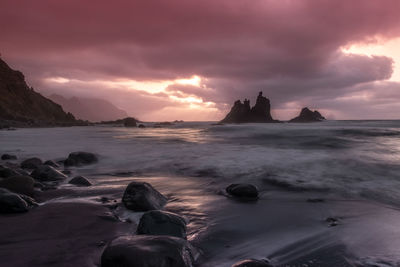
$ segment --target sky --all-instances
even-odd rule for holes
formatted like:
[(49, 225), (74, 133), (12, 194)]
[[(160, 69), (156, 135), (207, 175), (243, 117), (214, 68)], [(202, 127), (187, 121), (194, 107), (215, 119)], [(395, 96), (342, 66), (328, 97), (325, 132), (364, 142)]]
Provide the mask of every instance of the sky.
[(0, 0), (0, 56), (14, 68), (23, 72), (29, 85), (46, 96), (55, 93), (65, 96), (93, 97), (106, 99), (139, 119), (148, 121), (183, 120), (221, 120), (236, 99), (249, 98), (253, 105), (259, 90), (270, 99), (273, 118), (284, 120), (295, 117), (304, 106), (318, 110), (329, 119), (400, 119), (400, 1), (396, 0), (205, 0), (145, 0), (84, 1), (80, 0)]

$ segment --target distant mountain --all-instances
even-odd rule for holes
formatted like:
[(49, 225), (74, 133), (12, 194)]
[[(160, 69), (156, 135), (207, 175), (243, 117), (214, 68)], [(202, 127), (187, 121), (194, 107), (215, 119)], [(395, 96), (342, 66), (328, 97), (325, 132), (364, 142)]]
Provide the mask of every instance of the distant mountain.
[(53, 94), (49, 96), (49, 98), (63, 107), (63, 109), (73, 114), (77, 118), (94, 122), (115, 120), (123, 118), (128, 117), (128, 115), (125, 111), (118, 108), (111, 103), (107, 101), (102, 99), (92, 98), (81, 98), (75, 97), (67, 98), (57, 94)]
[(4, 127), (8, 125), (13, 126), (40, 126), (63, 125), (72, 125), (78, 123), (72, 114), (64, 112), (61, 106), (48, 99), (36, 92), (26, 84), (24, 76), (21, 72), (12, 69), (0, 58), (0, 126)]

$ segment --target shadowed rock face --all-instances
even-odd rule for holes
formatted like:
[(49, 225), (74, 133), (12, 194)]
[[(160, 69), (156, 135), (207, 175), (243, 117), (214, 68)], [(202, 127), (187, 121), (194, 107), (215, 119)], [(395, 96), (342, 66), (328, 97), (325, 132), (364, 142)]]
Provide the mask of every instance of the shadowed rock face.
[(0, 59), (0, 120), (25, 122), (28, 125), (50, 125), (59, 123), (63, 123), (67, 125), (76, 123), (74, 116), (72, 114), (64, 112), (61, 106), (46, 98), (36, 92), (26, 84), (23, 74), (10, 68), (4, 61)]
[(289, 122), (319, 122), (325, 120), (325, 116), (324, 118), (317, 110), (313, 111), (312, 111), (306, 107), (302, 109), (300, 115), (290, 120)]
[(260, 92), (257, 98), (256, 103), (254, 107), (250, 108), (250, 100), (245, 99), (243, 103), (239, 100), (236, 101), (227, 116), (220, 122), (225, 123), (260, 123), (277, 122), (272, 117), (270, 113), (270, 102), (267, 98), (262, 95), (262, 92)]

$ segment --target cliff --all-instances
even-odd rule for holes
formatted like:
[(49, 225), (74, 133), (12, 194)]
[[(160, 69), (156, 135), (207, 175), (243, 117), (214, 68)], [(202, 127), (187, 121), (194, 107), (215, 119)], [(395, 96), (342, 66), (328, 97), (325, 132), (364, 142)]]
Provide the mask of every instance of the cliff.
[(21, 72), (12, 69), (0, 58), (0, 125), (21, 126), (41, 126), (64, 125), (68, 125), (79, 124), (72, 114), (64, 112), (61, 106), (48, 99), (36, 92), (26, 84), (24, 76)]

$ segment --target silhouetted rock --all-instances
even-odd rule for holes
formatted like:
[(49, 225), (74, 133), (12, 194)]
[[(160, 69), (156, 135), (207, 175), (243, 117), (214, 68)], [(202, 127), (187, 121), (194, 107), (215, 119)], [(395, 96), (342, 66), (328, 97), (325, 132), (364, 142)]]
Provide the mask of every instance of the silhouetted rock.
[(19, 173), (13, 169), (3, 166), (0, 165), (0, 177), (5, 178), (6, 178), (19, 175)]
[(137, 234), (144, 235), (163, 235), (174, 236), (186, 239), (186, 222), (183, 218), (176, 214), (169, 212), (157, 210), (152, 210), (144, 213), (140, 220), (139, 224), (137, 228)]
[(123, 196), (122, 201), (126, 208), (136, 211), (145, 211), (161, 209), (165, 205), (167, 201), (166, 197), (165, 197), (151, 186), (149, 183), (132, 181), (127, 187), (125, 191)]
[(17, 158), (17, 156), (9, 154), (3, 154), (1, 157), (2, 160), (16, 160)]
[(67, 178), (67, 176), (62, 173), (54, 168), (50, 166), (46, 165), (40, 165), (42, 166), (38, 166), (31, 174), (31, 176), (37, 180), (44, 182), (53, 181), (58, 181), (63, 180)]
[(34, 169), (41, 165), (42, 165), (42, 160), (38, 158), (34, 157), (35, 158), (30, 158), (25, 160), (20, 164), (21, 168), (28, 169)]
[(237, 100), (231, 110), (221, 122), (222, 123), (261, 123), (278, 122), (273, 119), (270, 113), (270, 102), (267, 98), (262, 95), (262, 92), (260, 92), (257, 98), (256, 103), (254, 107), (250, 108), (250, 100), (245, 99), (243, 104), (240, 100)]
[(234, 267), (273, 267), (272, 263), (271, 265), (267, 260), (259, 260), (251, 259), (248, 259), (241, 261), (231, 266)]
[(146, 128), (146, 126), (142, 124), (140, 124), (139, 123), (138, 128)]
[(48, 160), (46, 161), (42, 164), (47, 165), (54, 167), (54, 168), (58, 168), (61, 166), (52, 160)]
[(129, 118), (125, 118), (124, 121), (124, 126), (127, 127), (135, 127), (137, 126), (137, 122), (136, 119), (128, 117)]
[(64, 161), (64, 165), (67, 166), (80, 166), (97, 163), (98, 161), (98, 159), (96, 155), (92, 153), (88, 152), (73, 152), (69, 154), (68, 158)]
[(21, 195), (11, 192), (6, 189), (0, 188), (0, 213), (15, 213), (26, 212), (28, 211), (30, 207), (30, 203), (27, 202)]
[(78, 124), (73, 115), (69, 113), (64, 112), (61, 106), (46, 98), (36, 92), (26, 84), (24, 76), (21, 72), (11, 69), (4, 61), (0, 59), (0, 121), (2, 121), (10, 126), (29, 126), (74, 125)]
[(257, 188), (253, 185), (249, 184), (232, 184), (226, 188), (226, 192), (233, 196), (238, 198), (249, 199), (257, 199), (258, 197), (258, 192)]
[(14, 176), (0, 180), (0, 188), (4, 188), (16, 193), (23, 194), (29, 196), (33, 196), (34, 192), (34, 185), (35, 181), (29, 176), (17, 175), (18, 176)]
[(289, 122), (319, 122), (325, 120), (325, 119), (317, 110), (313, 111), (312, 111), (306, 107), (304, 108), (303, 108), (298, 116), (290, 120)]
[(69, 184), (72, 184), (82, 186), (91, 186), (92, 184), (86, 177), (82, 176), (77, 176), (73, 178), (69, 181)]
[(197, 257), (197, 254), (192, 246), (185, 240), (180, 238), (169, 236), (159, 236), (138, 235), (134, 236), (122, 236), (111, 241), (105, 249), (101, 257), (101, 267), (119, 267), (123, 266), (146, 267), (154, 267), (158, 266), (173, 267), (193, 267), (195, 258)]

